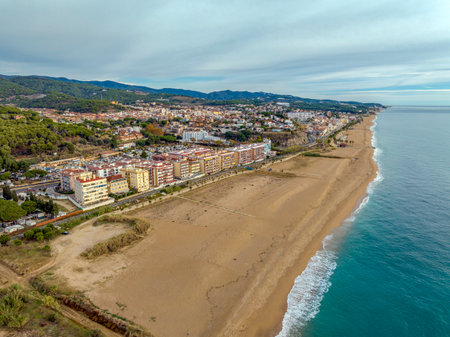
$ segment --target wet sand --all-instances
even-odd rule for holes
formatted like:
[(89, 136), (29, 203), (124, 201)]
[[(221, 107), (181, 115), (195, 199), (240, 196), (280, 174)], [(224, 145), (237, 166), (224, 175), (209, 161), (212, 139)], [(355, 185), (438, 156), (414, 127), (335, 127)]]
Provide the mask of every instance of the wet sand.
[[(368, 184), (376, 176), (376, 166), (372, 160), (371, 133), (369, 129), (373, 116), (346, 132), (354, 142), (351, 146), (334, 150), (327, 154), (340, 158), (297, 157), (271, 166), (271, 173), (267, 168), (223, 180), (177, 196), (160, 203), (134, 211), (132, 215), (149, 219), (154, 229), (142, 241), (118, 254), (99, 258), (81, 272), (70, 285), (85, 292), (96, 305), (141, 324), (157, 336), (274, 336), (279, 332), (286, 307), (287, 296), (296, 278), (306, 266), (309, 260), (321, 246), (322, 239), (348, 216), (364, 195)], [(89, 270), (97, 275), (95, 284), (89, 282)], [(108, 276), (101, 280), (97, 277), (103, 273)]]

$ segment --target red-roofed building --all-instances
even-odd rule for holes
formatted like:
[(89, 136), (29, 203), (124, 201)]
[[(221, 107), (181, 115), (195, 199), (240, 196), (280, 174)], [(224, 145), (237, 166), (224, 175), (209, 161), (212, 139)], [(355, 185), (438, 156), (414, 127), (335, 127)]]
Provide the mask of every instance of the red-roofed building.
[(60, 187), (62, 191), (74, 191), (74, 185), (75, 179), (80, 178), (85, 179), (92, 178), (93, 175), (92, 172), (89, 172), (82, 169), (67, 169), (60, 172)]
[(127, 193), (129, 190), (127, 179), (125, 178), (120, 174), (117, 175), (109, 176), (105, 179), (107, 179), (108, 187), (108, 192), (112, 194), (118, 195), (120, 194)]
[(76, 178), (74, 182), (75, 201), (83, 207), (90, 206), (107, 201), (108, 201), (108, 189), (107, 182), (106, 178), (92, 177), (90, 178)]

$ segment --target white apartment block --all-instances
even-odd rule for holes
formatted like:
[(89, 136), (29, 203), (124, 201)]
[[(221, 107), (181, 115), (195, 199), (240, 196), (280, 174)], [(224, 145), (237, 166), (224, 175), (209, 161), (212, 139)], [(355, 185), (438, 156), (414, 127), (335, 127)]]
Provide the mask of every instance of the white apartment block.
[(95, 177), (88, 179), (77, 178), (74, 183), (75, 201), (83, 207), (103, 202), (108, 200), (108, 186), (106, 178)]

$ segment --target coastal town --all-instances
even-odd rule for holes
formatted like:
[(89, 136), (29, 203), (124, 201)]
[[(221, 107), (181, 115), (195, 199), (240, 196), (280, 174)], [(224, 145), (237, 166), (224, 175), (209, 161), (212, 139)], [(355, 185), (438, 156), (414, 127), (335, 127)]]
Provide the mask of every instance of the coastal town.
[(450, 156), (450, 59), (449, 55), (450, 1), (177, 1), (0, 1), (1, 26), (0, 79), (0, 337), (432, 337), (450, 336)]
[[(116, 143), (115, 148), (95, 153), (32, 164), (26, 173), (11, 173), (4, 169), (0, 176), (3, 187), (2, 198), (14, 201), (20, 206), (30, 204), (30, 195), (35, 194), (53, 202), (53, 212), (46, 212), (35, 207), (20, 215), (1, 219), (0, 233), (10, 234), (28, 227), (51, 222), (65, 217), (78, 210), (87, 211), (151, 191), (157, 191), (172, 185), (186, 184), (191, 180), (239, 168), (251, 169), (250, 165), (279, 155), (290, 145), (289, 139), (302, 137), (296, 149), (305, 149), (321, 142), (327, 136), (358, 119), (358, 115), (347, 113), (336, 114), (329, 111), (308, 111), (291, 109), (288, 103), (270, 103), (261, 105), (239, 104), (216, 107), (198, 105), (189, 107), (169, 106), (159, 103), (137, 103), (120, 112), (106, 112), (95, 114), (84, 114), (66, 111), (62, 113), (51, 109), (35, 109), (42, 118), (52, 119), (55, 123), (87, 125), (93, 132), (111, 136)], [(148, 140), (155, 135), (167, 141), (163, 143), (150, 144)], [(346, 146), (343, 139), (333, 145)], [(13, 117), (18, 121), (25, 116), (18, 114)], [(281, 144), (280, 136), (288, 140)]]

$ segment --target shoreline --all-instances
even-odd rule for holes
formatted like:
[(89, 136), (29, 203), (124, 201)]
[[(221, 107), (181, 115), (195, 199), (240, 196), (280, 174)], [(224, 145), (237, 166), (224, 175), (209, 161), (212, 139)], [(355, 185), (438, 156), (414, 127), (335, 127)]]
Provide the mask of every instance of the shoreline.
[[(69, 260), (62, 261), (55, 271), (70, 287), (83, 292), (98, 306), (142, 325), (158, 337), (191, 335), (196, 336), (277, 336), (287, 305), (286, 301), (295, 279), (305, 268), (311, 258), (322, 246), (322, 239), (343, 222), (364, 196), (367, 186), (376, 174), (370, 130), (374, 116), (368, 116), (363, 122), (344, 132), (355, 142), (350, 146), (330, 151), (334, 158), (295, 156), (288, 160), (271, 164), (271, 172), (267, 167), (202, 186), (151, 205), (130, 211), (135, 216), (145, 218), (152, 223), (153, 231), (139, 243), (118, 253), (87, 262), (75, 255)], [(94, 227), (98, 238), (108, 233), (106, 228)], [(83, 235), (83, 231), (74, 231), (69, 239), (73, 242)], [(61, 242), (61, 253), (70, 248)]]
[[(379, 168), (374, 158), (374, 154), (375, 148), (372, 146), (373, 132), (371, 128), (374, 125), (377, 115), (367, 117), (369, 124), (368, 131), (370, 134), (370, 145), (372, 148), (370, 159), (373, 172), (363, 185), (355, 192), (355, 195), (362, 191), (356, 202), (350, 212), (335, 226), (331, 225), (325, 229), (325, 234), (324, 234), (314, 239), (321, 242), (315, 242), (304, 258), (300, 262), (300, 269), (297, 276), (294, 280), (303, 273), (312, 257), (323, 247), (323, 241), (327, 235), (331, 234), (333, 230), (337, 229), (342, 226), (344, 222), (354, 214), (369, 195), (368, 189), (371, 183), (373, 183), (377, 177)], [(277, 324), (271, 329), (265, 332), (268, 332), (267, 336), (278, 336), (282, 329), (283, 318), (287, 310), (287, 298), (290, 292), (290, 289), (286, 297), (286, 302), (284, 307), (284, 311), (277, 316), (279, 319)], [(292, 291), (292, 284), (291, 289)]]
[[(368, 196), (367, 187), (377, 178), (378, 167), (373, 157), (375, 149), (372, 146), (373, 131), (370, 129), (374, 124), (377, 114), (364, 119), (366, 131), (370, 134), (370, 141), (368, 145), (372, 148), (370, 155), (370, 161), (372, 172), (370, 176), (365, 181), (354, 193), (356, 200), (349, 212), (345, 211), (336, 214), (339, 220), (333, 224), (332, 222), (322, 230), (310, 243), (300, 258), (290, 269), (288, 273), (279, 280), (277, 289), (266, 301), (271, 304), (261, 309), (252, 320), (246, 323), (245, 333), (236, 335), (237, 336), (266, 336), (275, 337), (281, 332), (283, 320), (287, 310), (287, 298), (293, 286), (295, 280), (306, 268), (311, 259), (323, 246), (323, 239), (334, 230), (340, 227), (346, 219), (348, 219), (359, 207), (364, 200)], [(260, 328), (263, 321), (267, 328)], [(284, 303), (280, 304), (280, 296), (284, 299)]]

